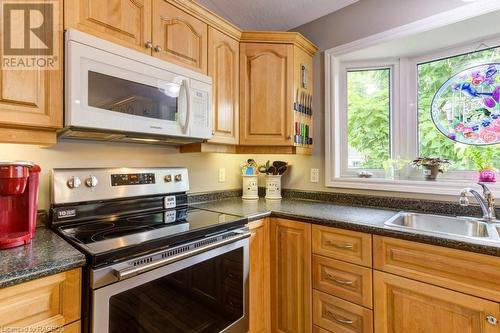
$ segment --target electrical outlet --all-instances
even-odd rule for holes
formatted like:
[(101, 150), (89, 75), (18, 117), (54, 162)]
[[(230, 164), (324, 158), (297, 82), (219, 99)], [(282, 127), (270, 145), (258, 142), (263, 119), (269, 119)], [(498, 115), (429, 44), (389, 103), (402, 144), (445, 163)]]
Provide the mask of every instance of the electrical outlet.
[(220, 183), (224, 183), (226, 180), (226, 169), (224, 168), (219, 168), (218, 180)]
[(310, 171), (310, 182), (313, 183), (318, 183), (319, 181), (319, 169), (317, 168), (311, 168)]

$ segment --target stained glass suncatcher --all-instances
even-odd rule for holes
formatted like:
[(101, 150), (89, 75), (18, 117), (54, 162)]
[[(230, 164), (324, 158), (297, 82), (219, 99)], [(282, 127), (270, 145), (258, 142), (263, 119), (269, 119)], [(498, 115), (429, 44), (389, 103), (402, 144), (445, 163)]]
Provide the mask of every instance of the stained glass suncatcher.
[(460, 72), (452, 77), (443, 84), (434, 96), (432, 104), (432, 119), (439, 131), (452, 140), (465, 144), (476, 145), (490, 145), (500, 143), (500, 63), (479, 65)]

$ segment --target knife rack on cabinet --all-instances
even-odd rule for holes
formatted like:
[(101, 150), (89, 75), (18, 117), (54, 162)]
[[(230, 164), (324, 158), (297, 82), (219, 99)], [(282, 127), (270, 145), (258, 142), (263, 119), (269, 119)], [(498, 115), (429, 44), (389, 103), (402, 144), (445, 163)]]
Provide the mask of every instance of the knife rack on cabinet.
[(297, 89), (296, 96), (294, 104), (294, 144), (304, 146), (309, 146), (313, 144), (312, 131), (311, 133), (312, 125), (312, 95), (302, 89)]

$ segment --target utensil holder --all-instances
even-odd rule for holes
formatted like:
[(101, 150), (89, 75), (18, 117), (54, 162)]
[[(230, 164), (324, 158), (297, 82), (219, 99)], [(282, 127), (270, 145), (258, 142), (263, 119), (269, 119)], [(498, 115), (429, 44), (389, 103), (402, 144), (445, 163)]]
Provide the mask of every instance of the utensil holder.
[(282, 198), (281, 193), (281, 175), (266, 175), (266, 193), (265, 198), (268, 199), (280, 199)]
[(256, 175), (243, 175), (242, 178), (242, 199), (251, 200), (256, 200), (259, 198), (258, 195), (258, 176)]

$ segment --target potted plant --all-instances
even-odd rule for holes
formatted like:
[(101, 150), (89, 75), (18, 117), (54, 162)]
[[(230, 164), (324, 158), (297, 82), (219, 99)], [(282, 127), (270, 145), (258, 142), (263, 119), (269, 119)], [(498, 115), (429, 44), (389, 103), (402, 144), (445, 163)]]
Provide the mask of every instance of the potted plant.
[(466, 154), (467, 158), (474, 164), (478, 172), (478, 182), (496, 182), (496, 176), (495, 172), (496, 170), (493, 166), (493, 152), (490, 146), (483, 149), (475, 147), (468, 150)]
[(448, 159), (428, 157), (420, 157), (416, 159), (410, 164), (414, 167), (423, 168), (423, 173), (426, 180), (436, 180), (438, 174), (443, 173), (450, 164), (450, 162)]

